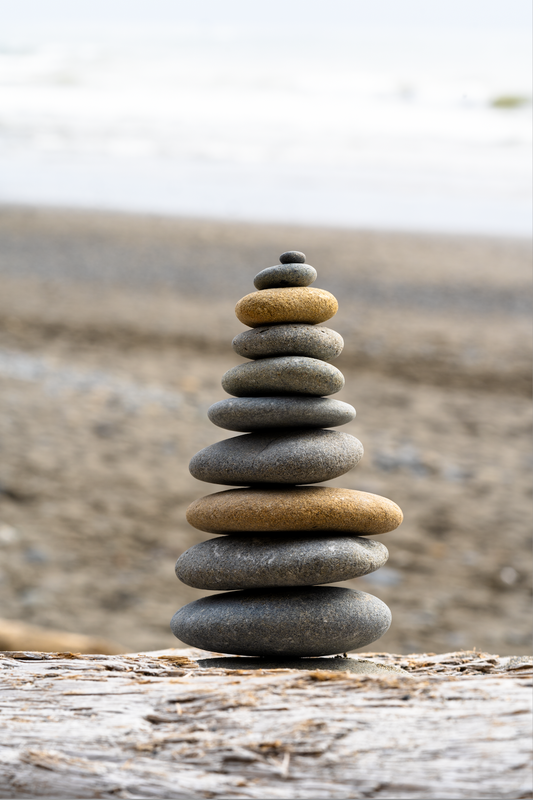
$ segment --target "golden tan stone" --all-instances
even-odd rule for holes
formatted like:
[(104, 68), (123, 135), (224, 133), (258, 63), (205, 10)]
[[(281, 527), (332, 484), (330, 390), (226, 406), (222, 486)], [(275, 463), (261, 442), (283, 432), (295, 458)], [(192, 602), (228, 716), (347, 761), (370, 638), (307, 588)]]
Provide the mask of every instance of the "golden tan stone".
[(236, 315), (242, 323), (253, 328), (264, 324), (299, 323), (317, 324), (326, 321), (335, 315), (338, 309), (337, 299), (330, 293), (321, 289), (306, 287), (291, 287), (267, 289), (248, 294), (237, 303), (235, 310)]
[(196, 500), (187, 508), (187, 519), (192, 526), (211, 533), (287, 531), (340, 531), (359, 535), (380, 534), (393, 530), (401, 524), (403, 517), (401, 509), (392, 501), (382, 496), (354, 490), (329, 487), (303, 487), (262, 489), (240, 488), (215, 493)]

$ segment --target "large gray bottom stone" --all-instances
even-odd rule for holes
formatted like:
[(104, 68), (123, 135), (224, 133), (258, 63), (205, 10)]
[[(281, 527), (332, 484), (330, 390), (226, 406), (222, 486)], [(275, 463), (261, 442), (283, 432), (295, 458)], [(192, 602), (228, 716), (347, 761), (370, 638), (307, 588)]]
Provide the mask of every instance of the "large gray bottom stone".
[(388, 549), (380, 542), (359, 537), (325, 534), (280, 534), (271, 536), (231, 535), (213, 539), (196, 544), (181, 555), (176, 564), (176, 575), (185, 584), (199, 589), (222, 590), (291, 586), (305, 586), (338, 582), (366, 575), (380, 568), (388, 560)]
[(302, 324), (286, 324), (280, 325), (264, 326), (245, 331), (237, 335), (232, 342), (233, 349), (241, 356), (251, 359), (259, 359), (287, 355), (297, 355), (311, 357), (328, 362), (333, 360), (340, 355), (344, 346), (344, 341), (340, 334), (326, 327)]
[(331, 398), (321, 397), (283, 396), (281, 397), (231, 397), (213, 404), (208, 410), (208, 417), (213, 424), (225, 429), (244, 432), (272, 428), (302, 427), (323, 428), (337, 427), (353, 420), (357, 413), (350, 404)]
[(191, 474), (199, 480), (217, 484), (238, 486), (269, 483), (294, 485), (320, 482), (332, 479), (346, 473), (358, 463), (363, 454), (363, 447), (359, 440), (347, 433), (320, 429), (316, 430), (298, 430), (257, 432), (220, 441), (201, 450), (192, 458), (189, 467)]
[(222, 378), (222, 387), (229, 394), (239, 397), (246, 397), (285, 394), (300, 394), (318, 396), (329, 395), (341, 390), (344, 385), (344, 376), (336, 367), (318, 359), (296, 356), (285, 356), (277, 358), (267, 358), (239, 365), (227, 371)]
[(196, 600), (179, 610), (172, 619), (171, 628), (175, 636), (186, 644), (205, 650), (231, 654), (272, 657), (305, 657), (331, 655), (363, 647), (377, 640), (388, 630), (392, 617), (387, 606), (377, 598), (369, 594), (338, 587), (312, 587), (299, 588), (250, 590), (213, 595)]

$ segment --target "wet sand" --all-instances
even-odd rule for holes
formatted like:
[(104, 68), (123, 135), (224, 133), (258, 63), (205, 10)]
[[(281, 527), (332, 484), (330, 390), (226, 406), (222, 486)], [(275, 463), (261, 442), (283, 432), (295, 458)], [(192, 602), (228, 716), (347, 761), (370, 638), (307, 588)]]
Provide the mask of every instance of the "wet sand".
[(394, 624), (376, 647), (401, 653), (477, 647), (502, 654), (530, 652), (531, 412), (530, 245), (526, 240), (440, 236), (231, 223), (58, 210), (4, 208), (0, 210), (0, 425), (1, 451), (0, 480), (1, 616), (14, 620), (114, 640), (133, 650), (166, 648), (176, 644), (167, 624), (177, 607), (205, 593), (181, 585), (174, 576), (174, 561), (187, 546), (209, 537), (187, 526), (183, 512), (190, 501), (221, 487), (196, 482), (188, 473), (187, 462), (198, 449), (231, 434), (211, 425), (205, 416), (208, 406), (225, 396), (219, 382), (225, 370), (242, 361), (231, 349), (232, 336), (244, 329), (232, 313), (237, 299), (253, 290), (253, 276), (286, 249), (302, 249), (319, 274), (316, 284), (339, 298), (340, 313), (327, 324), (344, 335), (345, 351), (335, 363), (345, 374), (347, 387), (336, 396), (356, 406), (356, 420), (343, 428), (363, 441), (365, 457), (353, 471), (329, 484), (384, 494), (402, 506), (406, 520), (398, 530), (381, 538), (391, 552), (388, 564), (377, 573), (345, 584), (371, 592), (391, 606)]

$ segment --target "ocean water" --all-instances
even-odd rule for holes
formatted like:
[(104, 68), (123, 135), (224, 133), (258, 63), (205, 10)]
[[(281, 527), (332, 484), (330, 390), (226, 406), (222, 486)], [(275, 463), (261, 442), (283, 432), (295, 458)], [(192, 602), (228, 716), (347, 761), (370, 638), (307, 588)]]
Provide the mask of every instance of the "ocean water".
[(305, 32), (305, 36), (230, 23), (208, 26), (195, 24), (144, 29), (137, 25), (66, 32), (35, 29), (21, 35), (0, 34), (0, 202), (105, 208), (195, 216), (364, 227), (531, 235), (531, 91), (529, 68), (529, 32), (519, 28), (441, 31), (380, 26)]

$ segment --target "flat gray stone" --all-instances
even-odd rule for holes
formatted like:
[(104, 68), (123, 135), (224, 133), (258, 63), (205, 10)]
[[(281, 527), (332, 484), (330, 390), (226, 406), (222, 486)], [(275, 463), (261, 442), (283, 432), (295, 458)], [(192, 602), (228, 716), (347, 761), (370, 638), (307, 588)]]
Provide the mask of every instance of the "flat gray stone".
[(354, 420), (357, 411), (350, 404), (330, 398), (322, 397), (282, 396), (280, 397), (231, 397), (213, 404), (208, 410), (208, 417), (213, 424), (225, 429), (244, 432), (272, 428), (302, 427), (326, 428), (339, 426)]
[(406, 670), (395, 666), (373, 662), (368, 660), (339, 656), (320, 658), (295, 658), (281, 659), (225, 656), (197, 660), (198, 666), (202, 669), (255, 670), (263, 669), (270, 670), (274, 669), (321, 670), (340, 672), (348, 672), (358, 674), (389, 674), (393, 673), (411, 676)]
[(317, 272), (312, 266), (301, 263), (284, 263), (264, 269), (255, 276), (254, 283), (256, 289), (261, 290), (271, 288), (278, 288), (300, 286), (308, 286), (316, 280), (317, 276)]
[(388, 549), (379, 541), (354, 536), (308, 533), (301, 534), (255, 535), (230, 535), (216, 538), (196, 544), (183, 553), (177, 561), (175, 569), (179, 580), (192, 587), (211, 590), (228, 590), (290, 586), (305, 586), (338, 582), (363, 576), (375, 571), (385, 564), (388, 558)]
[(205, 650), (231, 654), (282, 658), (323, 656), (346, 652), (366, 646), (379, 638), (388, 630), (391, 620), (390, 610), (381, 600), (369, 594), (338, 587), (311, 586), (299, 588), (248, 590), (212, 595), (195, 601), (180, 609), (172, 618), (171, 628), (175, 636), (186, 644)]
[(244, 331), (234, 338), (232, 344), (234, 351), (245, 358), (256, 359), (288, 355), (307, 356), (328, 362), (332, 361), (340, 355), (344, 346), (343, 338), (337, 332), (325, 327), (306, 324), (288, 324), (263, 326)]
[(300, 394), (316, 396), (330, 395), (341, 390), (344, 385), (344, 376), (336, 367), (318, 359), (296, 356), (284, 356), (275, 358), (267, 358), (239, 365), (227, 371), (222, 378), (222, 386), (227, 393), (239, 397), (245, 397), (287, 394)]
[(189, 465), (190, 473), (199, 480), (222, 485), (243, 486), (268, 483), (297, 485), (327, 481), (346, 473), (358, 463), (363, 454), (363, 447), (359, 440), (347, 433), (320, 429), (291, 429), (282, 431), (278, 430), (255, 432), (223, 440), (207, 447), (195, 454)]

